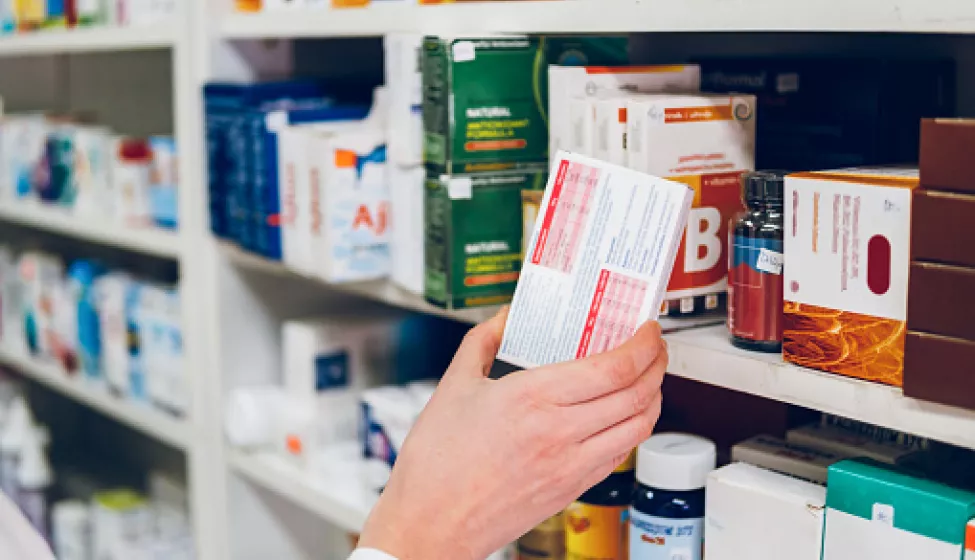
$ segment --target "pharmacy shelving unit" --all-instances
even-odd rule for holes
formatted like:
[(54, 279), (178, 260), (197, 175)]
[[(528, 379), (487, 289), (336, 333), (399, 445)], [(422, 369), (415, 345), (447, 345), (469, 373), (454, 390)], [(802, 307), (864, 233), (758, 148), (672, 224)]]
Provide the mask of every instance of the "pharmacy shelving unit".
[[(394, 32), (451, 34), (522, 33), (692, 32), (694, 45), (681, 44), (665, 33), (640, 37), (663, 41), (662, 56), (732, 54), (720, 40), (730, 35), (741, 53), (797, 52), (878, 54), (891, 50), (927, 49), (932, 52), (975, 53), (969, 36), (975, 34), (975, 4), (965, 0), (885, 0), (798, 2), (775, 0), (692, 0), (671, 3), (660, 0), (583, 0), (456, 3), (422, 6), (413, 1), (386, 1), (355, 9), (294, 9), (245, 15), (233, 11), (231, 0), (211, 0), (197, 5), (198, 31), (210, 39), (210, 53), (197, 67), (198, 84), (217, 79), (249, 79), (304, 70), (295, 59), (311, 59), (333, 69), (324, 56), (294, 56), (298, 49), (324, 40), (375, 37)], [(494, 310), (443, 311), (383, 281), (331, 287), (212, 238), (205, 246), (211, 318), (209, 363), (216, 374), (211, 387), (211, 409), (222, 410), (222, 399), (233, 387), (278, 381), (280, 350), (279, 331), (282, 320), (337, 298), (346, 304), (350, 296), (422, 313), (431, 313), (471, 324), (490, 316)], [(223, 520), (224, 558), (340, 558), (343, 545), (325, 534), (332, 530), (359, 531), (375, 498), (363, 494), (354, 467), (326, 476), (308, 474), (273, 453), (248, 453), (221, 446), (217, 451), (226, 481), (218, 487), (227, 509)], [(905, 398), (896, 389), (851, 379), (846, 379), (786, 364), (781, 358), (736, 350), (728, 341), (723, 326), (710, 319), (702, 326), (667, 333), (672, 375), (938, 439), (961, 447), (975, 448), (975, 414)], [(772, 46), (748, 32), (792, 33)], [(959, 91), (972, 99), (973, 80), (959, 79)], [(848, 41), (853, 34), (870, 33), (877, 41)], [(358, 64), (357, 52), (342, 52), (346, 64)]]
[[(207, 411), (206, 323), (204, 269), (200, 261), (206, 254), (187, 249), (207, 238), (203, 209), (206, 203), (202, 188), (193, 188), (192, 181), (200, 181), (200, 123), (194, 74), (194, 33), (189, 24), (193, 2), (178, 2), (177, 14), (170, 22), (132, 27), (103, 27), (0, 36), (0, 62), (12, 68), (0, 77), (0, 95), (10, 94), (31, 109), (51, 110), (109, 108), (120, 101), (131, 109), (125, 118), (148, 111), (161, 102), (171, 113), (146, 123), (170, 122), (179, 144), (181, 191), (179, 206), (181, 225), (179, 232), (119, 227), (97, 220), (76, 218), (56, 209), (0, 199), (0, 223), (61, 238), (82, 246), (89, 244), (102, 253), (106, 250), (122, 253), (128, 261), (146, 258), (176, 263), (179, 270), (183, 307), (184, 353), (192, 405), (185, 417), (177, 418), (150, 407), (137, 405), (68, 377), (58, 366), (0, 350), (0, 364), (109, 418), (185, 455), (186, 475), (190, 491), (190, 512), (199, 558), (220, 558), (224, 542), (217, 540), (216, 517), (224, 511), (205, 491), (218, 481), (207, 452), (219, 443), (219, 431), (208, 432)], [(154, 70), (161, 59), (168, 62), (154, 78), (165, 85), (162, 90), (133, 92), (120, 91), (113, 73), (143, 66)], [(44, 84), (35, 91), (25, 91), (24, 83), (38, 83)], [(73, 105), (72, 93), (82, 97), (78, 107)], [(141, 96), (133, 100), (124, 97), (129, 94)]]
[[(959, 74), (959, 99), (975, 100), (975, 43), (975, 4), (969, 0), (822, 0), (814, 2), (771, 0), (566, 0), (466, 3), (420, 6), (409, 0), (385, 0), (364, 8), (235, 14), (232, 0), (179, 0), (177, 17), (169, 24), (135, 28), (103, 28), (0, 37), (0, 60), (31, 60), (18, 68), (33, 75), (64, 70), (63, 60), (77, 55), (151, 57), (163, 50), (170, 53), (171, 90), (162, 97), (170, 105), (180, 159), (179, 233), (112, 228), (96, 222), (70, 219), (47, 208), (0, 205), (0, 221), (115, 250), (175, 262), (179, 266), (188, 370), (193, 406), (184, 420), (154, 414), (66, 379), (53, 367), (0, 353), (0, 362), (65, 395), (186, 454), (198, 558), (205, 560), (340, 558), (345, 545), (342, 532), (359, 530), (373, 501), (360, 490), (353, 465), (331, 471), (348, 474), (314, 477), (271, 454), (250, 454), (229, 449), (223, 439), (224, 398), (234, 387), (279, 381), (281, 322), (291, 316), (328, 311), (334, 305), (386, 305), (448, 317), (470, 325), (491, 315), (493, 309), (453, 313), (431, 307), (420, 298), (382, 282), (335, 287), (297, 275), (278, 264), (251, 256), (210, 236), (208, 229), (201, 86), (215, 80), (251, 80), (305, 70), (296, 58), (329, 68), (359, 64), (363, 53), (344, 51), (338, 61), (296, 54), (329, 38), (373, 38), (392, 32), (457, 34), (650, 32), (641, 38), (666, 42), (653, 51), (669, 58), (693, 53), (758, 52), (875, 53), (895, 49), (957, 54), (969, 72)], [(894, 389), (793, 367), (779, 359), (733, 349), (726, 339), (721, 325), (706, 326), (668, 333), (673, 375), (914, 433), (975, 449), (975, 414), (907, 399)], [(109, 74), (96, 73), (86, 77), (96, 83), (84, 93), (113, 100), (124, 97)], [(26, 92), (7, 75), (0, 75), (0, 94), (10, 89), (58, 101), (58, 91)], [(772, 46), (742, 32), (783, 32), (792, 34)], [(848, 32), (876, 34), (877, 41), (850, 41)], [(58, 63), (37, 69), (34, 56), (58, 59)], [(139, 118), (142, 106), (129, 107), (124, 118)], [(673, 37), (673, 31), (694, 32), (688, 41)], [(87, 76), (74, 74), (67, 84), (73, 88)], [(975, 101), (968, 101), (967, 115), (975, 115)]]

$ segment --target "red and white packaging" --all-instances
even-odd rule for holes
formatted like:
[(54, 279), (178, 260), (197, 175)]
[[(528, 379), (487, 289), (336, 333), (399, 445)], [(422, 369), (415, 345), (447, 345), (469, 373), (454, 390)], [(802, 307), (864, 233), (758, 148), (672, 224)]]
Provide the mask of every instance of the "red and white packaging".
[(615, 348), (629, 338), (642, 323), (657, 318), (693, 199), (693, 191), (684, 184), (662, 179), (586, 157), (560, 151), (555, 160), (513, 300), (498, 359), (525, 368), (583, 358)]
[(666, 298), (670, 301), (722, 293), (727, 290), (728, 253), (728, 233), (730, 220), (742, 209), (740, 180), (743, 173), (755, 170), (756, 98), (748, 95), (670, 94), (630, 94), (627, 112), (627, 136), (628, 166), (638, 171), (684, 183), (694, 190), (694, 201)]

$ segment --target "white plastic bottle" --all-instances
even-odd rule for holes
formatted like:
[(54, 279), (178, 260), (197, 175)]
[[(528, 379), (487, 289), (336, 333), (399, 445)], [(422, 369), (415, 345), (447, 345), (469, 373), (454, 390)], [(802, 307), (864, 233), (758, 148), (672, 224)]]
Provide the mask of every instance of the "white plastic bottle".
[(53, 477), (52, 470), (46, 456), (45, 450), (49, 437), (47, 429), (42, 426), (32, 426), (28, 431), (27, 436), (22, 443), (17, 474), (18, 487), (17, 494), (17, 502), (25, 516), (43, 538), (47, 541), (51, 542), (47, 518), (47, 489), (51, 485)]
[(18, 484), (17, 477), (22, 443), (28, 436), (27, 432), (32, 426), (33, 421), (26, 401), (22, 396), (18, 396), (11, 402), (3, 428), (0, 432), (0, 489), (13, 503), (18, 501), (17, 494)]

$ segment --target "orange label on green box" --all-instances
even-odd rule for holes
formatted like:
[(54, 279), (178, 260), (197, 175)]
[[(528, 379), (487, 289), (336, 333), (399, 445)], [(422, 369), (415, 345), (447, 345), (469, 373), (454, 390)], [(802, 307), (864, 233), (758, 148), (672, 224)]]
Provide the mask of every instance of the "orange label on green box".
[(601, 506), (575, 502), (565, 512), (566, 556), (567, 560), (626, 560), (628, 556), (627, 506)]

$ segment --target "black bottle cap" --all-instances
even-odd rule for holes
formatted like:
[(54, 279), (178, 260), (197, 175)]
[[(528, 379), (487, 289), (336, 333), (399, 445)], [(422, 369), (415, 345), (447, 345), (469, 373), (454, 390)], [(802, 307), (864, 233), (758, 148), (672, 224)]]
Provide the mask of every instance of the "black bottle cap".
[(746, 203), (759, 202), (769, 203), (782, 202), (784, 197), (784, 178), (787, 172), (775, 170), (769, 171), (759, 171), (747, 173), (743, 176), (742, 181), (743, 197)]

